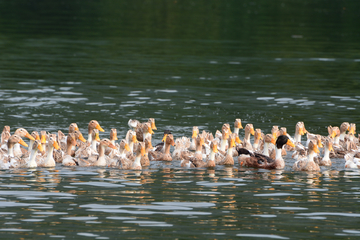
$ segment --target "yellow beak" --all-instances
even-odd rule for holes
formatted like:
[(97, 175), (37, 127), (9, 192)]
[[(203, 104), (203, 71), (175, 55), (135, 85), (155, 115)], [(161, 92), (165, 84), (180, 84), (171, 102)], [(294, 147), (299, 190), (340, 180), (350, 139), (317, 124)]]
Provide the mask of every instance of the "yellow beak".
[(31, 140), (35, 141), (35, 139), (28, 133), (26, 133), (25, 137), (26, 137)]
[(58, 141), (54, 141), (53, 145), (56, 150), (59, 150), (60, 148), (57, 142)]
[(104, 131), (98, 123), (95, 127), (97, 129), (102, 132), (104, 132)]
[(286, 144), (292, 147), (295, 147), (294, 143), (292, 141), (288, 139)]
[(28, 146), (21, 138), (18, 143), (26, 147), (28, 147)]

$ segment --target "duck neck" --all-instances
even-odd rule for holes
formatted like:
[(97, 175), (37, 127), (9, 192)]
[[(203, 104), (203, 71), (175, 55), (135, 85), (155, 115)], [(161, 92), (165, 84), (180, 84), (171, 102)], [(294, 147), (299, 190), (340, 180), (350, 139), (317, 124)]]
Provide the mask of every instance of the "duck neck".
[(92, 136), (91, 131), (88, 135), (88, 142), (92, 143)]
[(30, 140), (28, 149), (32, 149), (33, 145), (35, 141), (34, 140)]
[(15, 143), (14, 146), (14, 152), (19, 152), (20, 150), (21, 152), (20, 145), (19, 143)]
[(55, 162), (53, 156), (53, 152), (54, 148), (53, 146), (49, 146), (47, 152), (47, 156), (45, 161), (45, 165), (55, 165)]
[(283, 159), (282, 156), (282, 148), (276, 148), (276, 155), (275, 159), (278, 160), (282, 160)]
[(330, 156), (329, 158), (330, 153), (329, 149), (326, 145), (325, 147), (323, 160), (330, 160)]
[(212, 149), (210, 153), (209, 160), (210, 160), (214, 161), (215, 159), (215, 153)]
[(31, 152), (29, 158), (28, 166), (31, 167), (37, 167), (36, 158), (37, 153), (37, 149), (35, 149), (31, 150)]
[(314, 162), (314, 160), (315, 152), (313, 151), (311, 151), (308, 156), (308, 163), (313, 162)]
[(234, 127), (234, 134), (235, 132), (238, 136), (239, 134), (239, 128)]
[(130, 141), (129, 146), (131, 152), (133, 152), (134, 144), (134, 142)]
[(141, 155), (142, 154), (138, 153), (135, 158), (133, 165), (133, 167), (136, 167), (140, 166), (141, 168)]
[(10, 157), (14, 157), (14, 144), (9, 144), (8, 147), (8, 154)]
[[(196, 152), (194, 153), (201, 153), (202, 155), (202, 145), (198, 144), (196, 144)], [(169, 146), (169, 151), (170, 149), (170, 144)]]
[(249, 131), (245, 131), (244, 141), (246, 141), (250, 143), (250, 132)]
[(170, 146), (172, 145), (164, 143), (167, 144), (163, 146), (165, 147), (164, 153), (166, 154), (170, 154)]
[(100, 166), (106, 166), (105, 151), (106, 146), (100, 144), (99, 151), (99, 156), (97, 161), (95, 165)]
[(301, 135), (297, 132), (296, 131), (294, 138), (295, 142), (297, 143), (301, 143)]
[(91, 143), (91, 149), (94, 149), (92, 150), (97, 151), (96, 146), (97, 141), (95, 140), (94, 139)]
[(229, 147), (227, 150), (227, 155), (228, 155), (232, 156), (233, 154), (233, 147)]
[(268, 142), (264, 142), (264, 144), (263, 155), (268, 156), (269, 156), (269, 143)]
[(340, 145), (339, 144), (340, 140), (339, 142), (340, 138), (337, 136), (335, 136), (334, 140), (334, 144), (336, 145)]
[(342, 132), (341, 131), (339, 138), (340, 140), (344, 141), (345, 136), (346, 134), (345, 133), (346, 131)]
[(66, 154), (71, 156), (71, 153), (73, 145), (69, 144), (67, 145)]
[(227, 140), (225, 139), (221, 139), (220, 150), (224, 152), (226, 149)]

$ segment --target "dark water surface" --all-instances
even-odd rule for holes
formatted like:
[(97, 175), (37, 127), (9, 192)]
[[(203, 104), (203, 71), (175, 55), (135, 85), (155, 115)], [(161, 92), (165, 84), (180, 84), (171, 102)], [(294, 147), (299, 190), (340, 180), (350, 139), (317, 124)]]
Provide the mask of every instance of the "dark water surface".
[[(151, 117), (155, 118), (158, 130), (154, 136), (153, 144), (161, 140), (163, 129), (171, 129), (176, 137), (184, 135), (190, 137), (192, 126), (197, 125), (202, 130), (214, 132), (226, 122), (233, 124), (235, 118), (241, 118), (244, 124), (251, 123), (265, 133), (269, 133), (273, 125), (285, 126), (293, 136), (296, 122), (303, 121), (310, 132), (326, 135), (328, 125), (339, 125), (345, 121), (359, 124), (360, 92), (360, 1), (269, 1), (265, 0), (243, 1), (164, 1), (39, 1), (0, 1), (0, 125), (11, 125), (12, 131), (21, 126), (29, 130), (66, 131), (71, 122), (77, 122), (82, 132), (86, 134), (88, 121), (97, 119), (105, 130), (101, 137), (108, 137), (111, 128), (116, 127), (121, 138), (126, 134), (129, 117), (144, 121)], [(355, 238), (359, 236), (359, 171), (343, 170), (344, 159), (334, 159), (332, 168), (323, 170), (319, 173), (294, 173), (290, 168), (294, 160), (287, 156), (285, 171), (265, 171), (236, 167), (228, 169), (220, 167), (215, 170), (188, 170), (179, 168), (177, 162), (170, 165), (153, 165), (141, 172), (91, 168), (66, 168), (27, 170), (9, 170), (0, 172), (0, 221), (3, 238), (70, 238), (113, 239), (123, 237), (137, 239), (160, 238), (166, 239), (207, 238), (211, 239), (254, 238), (298, 239), (319, 237), (338, 238), (342, 237)]]

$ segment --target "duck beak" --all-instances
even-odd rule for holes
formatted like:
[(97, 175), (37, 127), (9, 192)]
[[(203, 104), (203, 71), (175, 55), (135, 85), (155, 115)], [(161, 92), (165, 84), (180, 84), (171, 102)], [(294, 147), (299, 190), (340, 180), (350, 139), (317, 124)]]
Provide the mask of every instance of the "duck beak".
[(288, 139), (286, 144), (292, 147), (295, 147), (294, 143), (289, 139)]
[(151, 127), (150, 128), (149, 126), (148, 131), (150, 134), (154, 134), (154, 133)]
[(111, 143), (107, 146), (113, 149), (116, 149), (116, 146)]
[(133, 134), (132, 141), (135, 143), (139, 142), (138, 141), (135, 134), (134, 136)]
[(56, 150), (59, 150), (60, 148), (57, 142), (58, 141), (54, 141), (53, 146)]
[(98, 133), (96, 133), (95, 136), (95, 140), (98, 142), (100, 142), (100, 138)]
[(235, 138), (236, 143), (241, 144), (242, 142), (238, 136), (236, 136), (236, 140)]
[(79, 140), (83, 141), (81, 142), (86, 142), (86, 141), (81, 133), (79, 136)]
[(197, 136), (197, 132), (195, 131), (193, 131), (192, 138), (196, 138)]
[(332, 138), (335, 138), (336, 136), (337, 135), (335, 131), (333, 131), (331, 135)]
[(103, 128), (99, 125), (101, 124), (98, 124), (94, 127), (97, 129), (102, 132), (104, 132)]
[(75, 126), (75, 130), (79, 130), (78, 126)]
[(168, 134), (164, 134), (164, 136), (162, 140), (162, 142), (165, 142), (167, 135)]
[(349, 133), (350, 134), (355, 134), (355, 129), (354, 128), (350, 128)]
[(230, 141), (230, 147), (235, 147), (236, 146), (235, 141), (236, 140), (232, 138)]
[(332, 152), (330, 151), (334, 151), (332, 144), (329, 146), (329, 151)]
[(28, 133), (26, 133), (25, 137), (26, 137), (31, 140), (35, 141), (35, 139)]
[(118, 140), (118, 138), (115, 134), (114, 139), (114, 140)]
[(43, 152), (44, 151), (42, 145), (40, 144), (39, 143), (37, 149), (41, 152)]
[(318, 146), (319, 148), (323, 148), (323, 144), (322, 144), (321, 140), (318, 140)]
[(126, 142), (125, 146), (125, 150), (129, 152), (131, 151), (131, 150), (128, 144)]
[(250, 131), (251, 135), (254, 135), (255, 133), (254, 128), (251, 128)]
[(241, 123), (239, 123), (238, 126), (239, 129), (243, 129), (243, 127)]
[(218, 152), (217, 145), (215, 144), (213, 148), (213, 152), (216, 153)]
[(320, 152), (317, 145), (314, 145), (314, 152), (316, 153), (320, 153)]
[(46, 135), (42, 135), (41, 138), (41, 144), (45, 144), (46, 142)]
[(141, 155), (144, 156), (145, 156), (146, 152), (145, 149), (146, 148), (142, 146), (141, 149)]
[(151, 123), (151, 127), (153, 130), (157, 130), (156, 125), (155, 127), (155, 122), (153, 122)]
[(173, 140), (171, 143), (172, 146), (175, 146), (175, 142)]
[(40, 137), (37, 133), (35, 139), (36, 140), (40, 140)]
[(203, 146), (204, 144), (204, 139), (202, 137), (200, 140), (200, 145)]
[(23, 146), (28, 147), (28, 146), (21, 138), (18, 143), (22, 145)]

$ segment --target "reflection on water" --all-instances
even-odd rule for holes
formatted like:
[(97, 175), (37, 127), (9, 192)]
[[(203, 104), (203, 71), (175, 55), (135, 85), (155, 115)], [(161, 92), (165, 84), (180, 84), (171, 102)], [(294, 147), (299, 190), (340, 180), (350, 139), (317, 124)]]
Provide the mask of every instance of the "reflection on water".
[[(93, 237), (97, 239), (111, 239), (119, 234), (128, 238), (145, 238), (161, 231), (165, 238), (190, 238), (197, 234), (226, 239), (233, 238), (237, 236), (248, 237), (290, 239), (296, 234), (297, 238), (320, 237), (326, 232), (326, 236), (358, 236), (356, 218), (360, 217), (357, 206), (359, 192), (358, 181), (359, 171), (352, 171), (350, 182), (348, 172), (334, 171), (330, 175), (321, 173), (312, 174), (283, 171), (245, 171), (241, 169), (229, 173), (229, 169), (207, 170), (191, 170), (150, 168), (140, 174), (113, 169), (66, 169), (39, 170), (32, 172), (25, 170), (3, 171), (0, 177), (0, 209), (0, 217), (3, 228), (0, 229), (7, 238), (14, 237), (21, 232), (22, 236), (46, 238), (50, 237), (73, 238), (77, 236)], [(307, 226), (306, 231), (298, 232), (297, 228)], [(67, 229), (66, 233), (60, 229)]]

